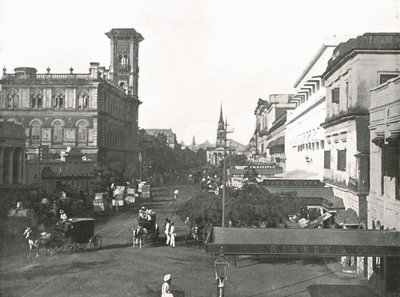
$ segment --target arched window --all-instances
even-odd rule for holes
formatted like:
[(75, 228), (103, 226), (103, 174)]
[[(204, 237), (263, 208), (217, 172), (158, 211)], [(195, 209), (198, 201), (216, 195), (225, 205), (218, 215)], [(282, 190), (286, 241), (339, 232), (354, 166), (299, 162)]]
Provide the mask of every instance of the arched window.
[(43, 95), (41, 90), (40, 89), (36, 89), (32, 91), (30, 98), (31, 107), (34, 108), (42, 108)]
[(58, 89), (54, 91), (53, 98), (54, 108), (56, 109), (60, 108), (64, 108), (65, 99), (65, 95), (63, 90), (59, 89)]
[(88, 137), (88, 124), (87, 122), (82, 120), (83, 121), (78, 122), (77, 127), (77, 137), (78, 143), (87, 143)]
[(57, 120), (53, 122), (53, 142), (56, 143), (62, 143), (63, 135), (63, 123), (59, 120)]
[(19, 94), (18, 90), (14, 89), (11, 89), (8, 93), (7, 99), (8, 103), (8, 108), (10, 109), (14, 109), (18, 107), (19, 98)]
[(41, 123), (38, 121), (36, 120), (31, 123), (31, 139), (32, 143), (39, 144), (40, 144), (41, 132)]
[(79, 109), (85, 109), (89, 107), (89, 92), (86, 90), (80, 90), (78, 93), (78, 103), (77, 105)]

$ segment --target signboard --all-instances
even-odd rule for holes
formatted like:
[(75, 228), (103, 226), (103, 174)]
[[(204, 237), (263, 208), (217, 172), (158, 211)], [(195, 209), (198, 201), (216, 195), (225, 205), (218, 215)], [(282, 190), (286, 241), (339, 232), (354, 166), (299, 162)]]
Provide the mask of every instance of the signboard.
[(400, 257), (400, 232), (394, 231), (368, 230), (319, 229), (261, 229), (227, 228), (216, 227), (212, 229), (209, 243), (206, 246), (206, 252), (212, 254), (237, 255), (272, 255), (281, 256), (314, 257), (355, 256), (370, 256), (374, 257), (393, 256)]

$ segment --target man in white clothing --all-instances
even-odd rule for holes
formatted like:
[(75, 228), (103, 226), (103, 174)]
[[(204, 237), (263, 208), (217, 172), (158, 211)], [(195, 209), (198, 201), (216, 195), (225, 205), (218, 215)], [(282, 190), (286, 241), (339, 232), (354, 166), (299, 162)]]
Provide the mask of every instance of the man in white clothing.
[(170, 224), (170, 246), (174, 248), (175, 248), (175, 239), (176, 235), (175, 230), (174, 223), (173, 220)]
[(173, 295), (170, 290), (171, 280), (171, 274), (168, 274), (164, 276), (164, 282), (161, 289), (161, 297), (173, 297)]
[(170, 221), (167, 217), (166, 219), (165, 226), (165, 232), (164, 230), (166, 237), (166, 245), (169, 245), (171, 237), (170, 236)]

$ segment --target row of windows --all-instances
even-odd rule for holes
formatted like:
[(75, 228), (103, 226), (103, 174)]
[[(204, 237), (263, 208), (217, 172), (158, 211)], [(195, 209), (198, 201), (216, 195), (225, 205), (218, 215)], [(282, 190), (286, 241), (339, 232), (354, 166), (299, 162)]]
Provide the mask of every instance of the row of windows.
[[(6, 100), (8, 109), (16, 109), (22, 107), (20, 95), (19, 90), (15, 89), (11, 89), (6, 96)], [(44, 107), (43, 102), (43, 90), (39, 89), (35, 89), (30, 91), (29, 103), (29, 107), (34, 108), (40, 109)], [(65, 94), (65, 90), (61, 89), (57, 89), (52, 92), (52, 102), (51, 106), (55, 109), (59, 109), (66, 108)], [(85, 89), (80, 89), (77, 93), (75, 105), (77, 109), (85, 109), (89, 108), (89, 91)]]
[[(345, 83), (345, 87), (344, 94), (341, 94), (341, 90), (340, 87), (336, 87), (332, 88), (330, 92), (331, 98), (331, 102), (337, 104), (339, 104), (341, 97), (341, 95), (344, 95), (345, 99), (347, 99), (349, 94), (349, 83), (347, 80)], [(389, 74), (379, 74), (379, 84), (382, 84), (389, 80), (398, 76), (400, 74), (396, 73), (393, 73)]]
[(62, 140), (70, 141), (74, 141), (86, 143), (88, 140), (88, 131), (89, 125), (86, 120), (81, 120), (77, 122), (75, 128), (69, 128), (65, 129), (62, 120), (55, 120), (50, 127), (44, 127), (39, 120), (33, 120), (27, 130), (27, 135), (29, 138), (31, 144), (37, 144), (42, 142), (40, 141), (50, 141), (55, 144), (64, 142)]
[(317, 142), (312, 142), (304, 144), (298, 145), (297, 148), (298, 152), (304, 151), (305, 150), (307, 151), (312, 150), (312, 151), (321, 149), (322, 151), (324, 148), (324, 141), (322, 140)]
[(126, 145), (127, 136), (124, 131), (118, 130), (107, 131), (107, 146), (112, 147), (123, 147), (123, 149)]
[[(337, 165), (336, 169), (339, 171), (346, 171), (346, 149), (342, 149), (344, 150), (337, 150)], [(324, 168), (327, 169), (331, 169), (331, 150), (328, 150), (324, 151)]]

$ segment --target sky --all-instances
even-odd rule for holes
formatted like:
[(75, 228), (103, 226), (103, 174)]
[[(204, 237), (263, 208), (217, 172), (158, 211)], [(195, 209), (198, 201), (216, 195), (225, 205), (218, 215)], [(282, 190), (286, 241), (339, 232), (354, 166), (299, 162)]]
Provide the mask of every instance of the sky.
[(254, 111), (258, 98), (267, 99), (270, 94), (292, 93), (294, 84), (326, 38), (335, 35), (353, 37), (368, 32), (400, 32), (400, 0), (282, 0), (278, 1), (262, 0), (118, 0), (108, 1), (86, 0), (0, 0), (0, 67), (12, 72), (15, 67), (29, 66), (37, 68), (39, 73), (45, 73), (48, 66), (52, 73), (67, 73), (72, 66), (75, 73), (88, 73), (89, 62), (98, 62), (108, 68), (110, 64), (110, 42), (104, 33), (114, 28), (134, 28), (143, 35), (144, 41), (140, 43), (139, 60), (140, 73), (139, 82), (139, 98), (142, 102), (139, 111), (139, 128), (171, 128), (178, 140), (190, 144), (194, 136), (197, 144), (207, 141), (215, 142), (221, 104), (230, 132), (229, 137), (243, 144), (248, 144), (255, 127)]

